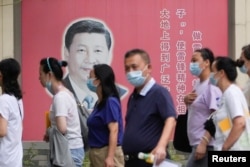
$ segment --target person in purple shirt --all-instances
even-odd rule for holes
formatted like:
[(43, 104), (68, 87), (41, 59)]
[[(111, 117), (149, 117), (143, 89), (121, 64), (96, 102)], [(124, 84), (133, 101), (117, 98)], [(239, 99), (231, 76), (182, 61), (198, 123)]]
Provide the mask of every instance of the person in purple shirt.
[(115, 84), (115, 77), (114, 73), (112, 69), (109, 65), (103, 64), (97, 64), (99, 65), (94, 65), (92, 70), (90, 71), (90, 75), (87, 81), (87, 86), (89, 89), (97, 94), (98, 98), (93, 110), (87, 120), (87, 124), (89, 129), (88, 136), (88, 140), (90, 148), (89, 152), (89, 156), (91, 167), (100, 167), (104, 166), (109, 167), (124, 167), (124, 159), (123, 152), (121, 147), (123, 134), (123, 125), (122, 118), (121, 105), (119, 95), (117, 88)]
[[(202, 138), (205, 131), (204, 128), (204, 124), (206, 120), (211, 114), (211, 113), (217, 109), (218, 101), (220, 99), (222, 92), (215, 86), (209, 83), (209, 79), (211, 71), (211, 66), (214, 60), (214, 54), (210, 49), (206, 48), (195, 50), (192, 56), (190, 64), (190, 71), (192, 75), (198, 77), (198, 79), (194, 86), (192, 91), (184, 97), (184, 102), (187, 104), (188, 112), (187, 131), (190, 145), (192, 146), (192, 151), (190, 155), (186, 167), (207, 167), (208, 165), (207, 160), (207, 156), (208, 150), (213, 150), (213, 141), (207, 142), (206, 138)], [(204, 148), (202, 145), (208, 145)]]

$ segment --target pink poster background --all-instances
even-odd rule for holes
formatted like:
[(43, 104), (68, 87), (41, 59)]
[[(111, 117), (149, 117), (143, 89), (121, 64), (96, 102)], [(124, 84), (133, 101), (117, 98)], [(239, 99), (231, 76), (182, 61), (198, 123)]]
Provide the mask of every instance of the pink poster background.
[[(61, 59), (62, 55), (63, 41), (63, 37), (65, 29), (73, 20), (84, 18), (93, 18), (104, 21), (112, 32), (114, 43), (112, 52), (113, 56), (111, 65), (115, 71), (117, 82), (126, 86), (129, 90), (128, 95), (122, 99), (122, 103), (123, 115), (125, 115), (127, 99), (133, 88), (126, 80), (123, 64), (123, 57), (125, 52), (133, 48), (141, 48), (147, 51), (151, 56), (153, 68), (153, 75), (157, 82), (162, 84), (170, 89), (175, 105), (179, 105), (177, 88), (178, 82), (176, 78), (178, 61), (176, 57), (178, 41), (185, 41), (185, 51), (186, 55), (181, 64), (186, 66), (183, 72), (186, 76), (183, 84), (186, 85), (181, 94), (182, 95), (191, 90), (193, 77), (189, 73), (189, 63), (193, 50), (192, 45), (198, 42), (204, 47), (208, 47), (212, 49), (216, 55), (227, 55), (228, 37), (228, 25), (227, 0), (146, 0), (126, 0), (52, 0), (26, 0), (22, 2), (22, 87), (24, 94), (24, 103), (25, 115), (23, 140), (42, 140), (45, 129), (45, 123), (44, 112), (48, 110), (51, 102), (51, 98), (45, 91), (38, 80), (39, 74), (39, 63), (41, 58), (51, 56)], [(202, 36), (197, 42), (192, 35), (195, 30), (201, 32)], [(163, 53), (168, 53), (170, 60), (166, 62), (162, 62), (161, 57)], [(169, 38), (165, 44), (162, 38), (165, 30)], [(166, 74), (168, 77), (166, 85), (163, 84), (163, 79)], [(169, 29), (160, 24), (166, 22), (170, 25)], [(170, 12), (165, 16), (163, 16), (164, 10)]]

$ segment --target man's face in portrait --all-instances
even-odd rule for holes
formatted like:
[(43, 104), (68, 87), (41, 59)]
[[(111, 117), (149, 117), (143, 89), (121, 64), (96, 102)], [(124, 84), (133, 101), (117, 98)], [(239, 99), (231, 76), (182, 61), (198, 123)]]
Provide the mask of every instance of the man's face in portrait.
[(68, 63), (68, 71), (70, 76), (75, 82), (79, 84), (83, 84), (87, 81), (90, 71), (93, 67), (94, 64), (98, 64), (103, 63), (109, 64), (110, 57), (109, 52), (109, 51), (105, 37), (105, 35), (100, 33), (78, 33), (74, 35), (72, 42), (68, 50), (66, 47), (64, 52), (66, 60)]

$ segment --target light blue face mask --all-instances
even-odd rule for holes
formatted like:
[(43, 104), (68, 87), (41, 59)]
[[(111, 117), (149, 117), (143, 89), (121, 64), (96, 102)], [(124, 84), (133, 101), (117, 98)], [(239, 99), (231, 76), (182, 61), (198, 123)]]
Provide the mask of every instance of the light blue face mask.
[(146, 79), (146, 77), (144, 77), (142, 73), (143, 73), (142, 71), (138, 70), (139, 71), (134, 71), (128, 72), (126, 76), (127, 76), (127, 81), (128, 79), (129, 83), (136, 87), (139, 87), (143, 85)]
[(96, 78), (89, 78), (87, 81), (87, 86), (89, 89), (90, 90), (94, 92), (96, 92), (97, 88), (96, 84), (95, 86), (93, 82)]
[(197, 62), (191, 62), (190, 64), (190, 68), (189, 68), (192, 75), (197, 76), (197, 77), (201, 74), (202, 70), (199, 66), (199, 63)]
[(217, 86), (218, 82), (218, 79), (215, 79), (214, 77), (216, 73), (213, 72), (211, 73), (210, 74), (209, 80), (212, 85)]
[(248, 71), (248, 70), (244, 64), (239, 68), (242, 73), (246, 74)]

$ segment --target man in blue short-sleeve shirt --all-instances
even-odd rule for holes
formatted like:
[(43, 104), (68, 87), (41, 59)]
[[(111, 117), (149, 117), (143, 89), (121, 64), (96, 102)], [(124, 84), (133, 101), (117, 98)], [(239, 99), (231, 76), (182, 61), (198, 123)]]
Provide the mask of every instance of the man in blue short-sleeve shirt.
[(138, 49), (129, 50), (125, 55), (125, 68), (127, 79), (135, 88), (132, 94), (130, 95), (127, 106), (127, 111), (125, 121), (126, 121), (123, 141), (122, 145), (125, 157), (125, 167), (151, 167), (152, 164), (147, 163), (143, 160), (139, 160), (137, 156), (139, 152), (152, 153), (157, 157), (157, 163), (159, 163), (167, 157), (166, 148), (176, 123), (176, 113), (172, 98), (167, 89), (156, 83), (156, 82), (151, 76), (152, 67), (150, 63), (150, 57), (144, 50)]

